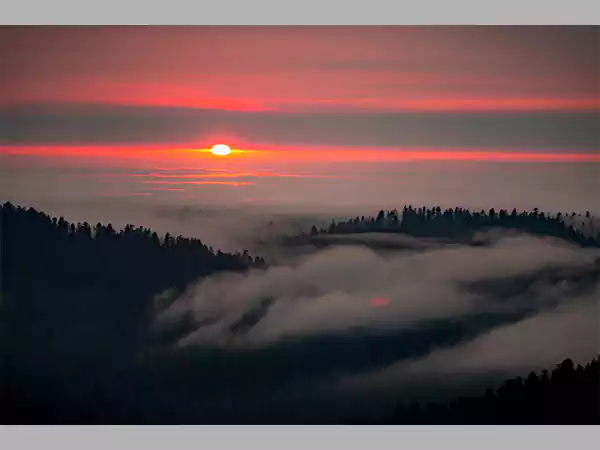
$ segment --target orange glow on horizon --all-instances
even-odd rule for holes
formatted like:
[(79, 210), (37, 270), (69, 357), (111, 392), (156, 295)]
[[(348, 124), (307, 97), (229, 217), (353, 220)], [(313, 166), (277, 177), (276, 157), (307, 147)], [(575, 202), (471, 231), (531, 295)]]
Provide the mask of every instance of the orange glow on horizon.
[[(573, 153), (562, 151), (552, 153), (523, 149), (515, 150), (499, 149), (491, 150), (471, 148), (456, 150), (440, 148), (375, 148), (285, 147), (265, 146), (261, 148), (233, 149), (227, 156), (236, 160), (257, 160), (279, 162), (322, 162), (326, 163), (343, 162), (398, 162), (423, 161), (539, 162), (600, 162), (600, 152), (596, 150)], [(14, 155), (67, 158), (107, 158), (111, 160), (129, 159), (171, 161), (188, 161), (214, 157), (207, 148), (156, 146), (104, 146), (44, 145), (30, 146), (0, 146), (0, 155)]]
[(234, 187), (248, 185), (254, 184), (246, 181), (206, 181), (202, 180), (190, 181), (175, 181), (155, 180), (143, 181), (144, 184), (170, 185), (215, 185), (234, 186)]
[(138, 177), (164, 179), (188, 179), (211, 178), (230, 178), (253, 177), (260, 178), (264, 177), (268, 178), (272, 177), (283, 178), (349, 178), (336, 175), (318, 175), (302, 173), (280, 173), (273, 171), (265, 171), (263, 172), (233, 172), (211, 173), (183, 174), (164, 174), (152, 172), (147, 174), (135, 174), (131, 176)]

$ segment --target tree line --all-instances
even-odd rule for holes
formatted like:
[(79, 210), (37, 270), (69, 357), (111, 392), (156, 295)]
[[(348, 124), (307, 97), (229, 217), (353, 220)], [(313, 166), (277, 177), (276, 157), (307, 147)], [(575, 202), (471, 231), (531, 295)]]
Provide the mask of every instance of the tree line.
[[(586, 228), (584, 221), (592, 218), (588, 211), (584, 216), (575, 213), (567, 214), (559, 213), (554, 215), (541, 212), (536, 208), (532, 211), (522, 211), (501, 209), (497, 211), (493, 208), (488, 210), (474, 211), (460, 207), (443, 209), (439, 206), (415, 208), (411, 205), (406, 205), (400, 214), (396, 209), (388, 211), (380, 210), (376, 216), (363, 216), (337, 222), (333, 219), (328, 228), (319, 228), (314, 224), (309, 233), (302, 233), (298, 236), (284, 238), (284, 243), (292, 244), (321, 234), (342, 234), (375, 232), (402, 233), (416, 237), (445, 238), (458, 239), (471, 237), (476, 231), (494, 227), (517, 230), (533, 234), (556, 237), (586, 247), (600, 247), (600, 231), (594, 235), (581, 231)], [(582, 221), (582, 228), (577, 228), (566, 221), (573, 222), (579, 217)]]
[(397, 407), (394, 417), (388, 422), (407, 424), (460, 424), (537, 425), (600, 424), (600, 365), (597, 357), (584, 367), (580, 365), (574, 366), (572, 359), (566, 359), (551, 372), (544, 370), (539, 375), (532, 371), (526, 379), (519, 377), (508, 379), (495, 391), (487, 389), (484, 395), (477, 397), (460, 397), (449, 403), (430, 403), (423, 405), (415, 403), (408, 405), (402, 404)]
[(195, 279), (222, 270), (234, 271), (263, 266), (266, 262), (260, 257), (253, 258), (247, 252), (225, 253), (214, 249), (197, 239), (171, 235), (167, 233), (161, 238), (149, 228), (128, 225), (118, 232), (110, 224), (104, 225), (99, 223), (93, 227), (86, 222), (74, 224), (67, 221), (62, 217), (57, 218), (31, 208), (26, 208), (6, 203), (0, 206), (0, 239), (2, 270), (2, 288), (6, 295), (35, 284), (54, 289), (100, 286), (104, 288), (111, 287), (124, 291), (144, 291), (154, 293), (170, 287), (182, 288)]

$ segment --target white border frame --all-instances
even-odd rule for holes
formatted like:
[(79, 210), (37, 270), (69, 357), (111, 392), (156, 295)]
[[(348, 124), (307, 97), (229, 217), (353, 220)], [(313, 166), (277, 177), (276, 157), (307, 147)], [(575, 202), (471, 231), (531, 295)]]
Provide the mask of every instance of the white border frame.
[(345, 450), (364, 449), (381, 450), (406, 448), (412, 450), (454, 448), (462, 450), (504, 450), (508, 448), (557, 449), (566, 449), (596, 440), (600, 437), (600, 426), (499, 426), (495, 427), (487, 426), (468, 427), (464, 426), (380, 426), (347, 427), (343, 426), (271, 426), (230, 426), (96, 427), (41, 426), (35, 427), (5, 427), (0, 427), (0, 441), (5, 449), (34, 449), (47, 448), (89, 450), (123, 449), (134, 450), (175, 449), (179, 450), (194, 449), (219, 450), (223, 449), (298, 450)]
[(0, 0), (0, 22), (4, 24), (71, 25), (95, 25), (112, 24), (135, 25), (306, 25), (398, 25), (402, 24), (421, 25), (433, 24), (444, 25), (465, 25), (469, 24), (490, 25), (591, 25), (600, 24), (600, 4), (591, 0), (502, 0), (371, 0), (367, 2), (359, 0), (304, 0), (300, 1), (278, 0), (139, 0), (21, 0), (13, 2), (9, 0)]
[[(596, 25), (600, 23), (600, 4), (591, 0), (536, 0), (422, 0), (418, 1), (396, 0), (308, 0), (296, 1), (274, 0), (171, 0), (164, 2), (153, 0), (22, 0), (15, 2), (0, 0), (0, 20), (3, 25), (100, 25), (104, 24), (167, 25), (297, 25), (301, 24), (322, 25), (360, 24), (365, 25), (433, 24), (448, 25), (472, 24), (489, 25)], [(142, 448), (146, 450), (161, 448), (220, 450), (224, 448), (295, 449), (344, 449), (369, 448), (380, 450), (405, 447), (409, 449), (454, 447), (480, 449), (532, 448), (561, 449), (600, 438), (600, 427), (306, 427), (22, 427), (0, 426), (0, 440), (3, 448), (12, 449), (55, 447), (62, 449), (75, 449)]]

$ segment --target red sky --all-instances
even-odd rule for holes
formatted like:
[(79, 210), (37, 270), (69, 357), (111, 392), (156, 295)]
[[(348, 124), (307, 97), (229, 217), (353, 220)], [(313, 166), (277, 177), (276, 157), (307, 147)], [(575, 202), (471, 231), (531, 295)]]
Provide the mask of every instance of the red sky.
[(3, 62), (2, 81), (13, 87), (2, 100), (2, 105), (44, 102), (95, 103), (222, 108), (241, 110), (281, 109), (292, 110), (324, 104), (339, 108), (423, 109), (430, 110), (531, 108), (554, 109), (600, 108), (596, 58), (591, 52), (598, 47), (596, 30), (572, 27), (360, 27), (140, 27), (58, 28), (5, 28), (1, 30)]
[(0, 27), (0, 85), (7, 87), (0, 98), (0, 154), (29, 154), (67, 156), (147, 157), (159, 149), (167, 159), (182, 155), (172, 150), (206, 148), (219, 141), (244, 150), (270, 150), (260, 155), (281, 159), (377, 161), (427, 159), (598, 161), (599, 139), (597, 131), (600, 106), (598, 29), (582, 27)]

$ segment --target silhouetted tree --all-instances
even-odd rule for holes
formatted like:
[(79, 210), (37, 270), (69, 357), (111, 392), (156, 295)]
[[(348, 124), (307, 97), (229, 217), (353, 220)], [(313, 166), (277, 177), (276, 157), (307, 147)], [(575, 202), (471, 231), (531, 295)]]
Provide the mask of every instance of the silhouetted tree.
[[(423, 206), (416, 209), (409, 205), (403, 207), (401, 218), (395, 209), (387, 213), (381, 209), (375, 217), (365, 217), (338, 222), (332, 221), (325, 233), (336, 234), (376, 232), (399, 232), (418, 237), (436, 237), (466, 239), (473, 235), (476, 231), (489, 227), (498, 227), (517, 230), (533, 234), (550, 236), (562, 239), (584, 247), (591, 247), (600, 248), (600, 232), (596, 236), (588, 235), (565, 222), (564, 217), (561, 213), (554, 216), (540, 212), (537, 207), (531, 212), (523, 211), (519, 213), (514, 207), (510, 215), (504, 208), (497, 212), (493, 207), (487, 211), (472, 212), (467, 209), (458, 208), (442, 210), (440, 206), (429, 207)], [(299, 237), (289, 237), (285, 241), (289, 243), (295, 242)], [(310, 236), (315, 236), (314, 230), (312, 227)], [(592, 217), (587, 212), (585, 217)], [(584, 223), (581, 228), (586, 228)]]

